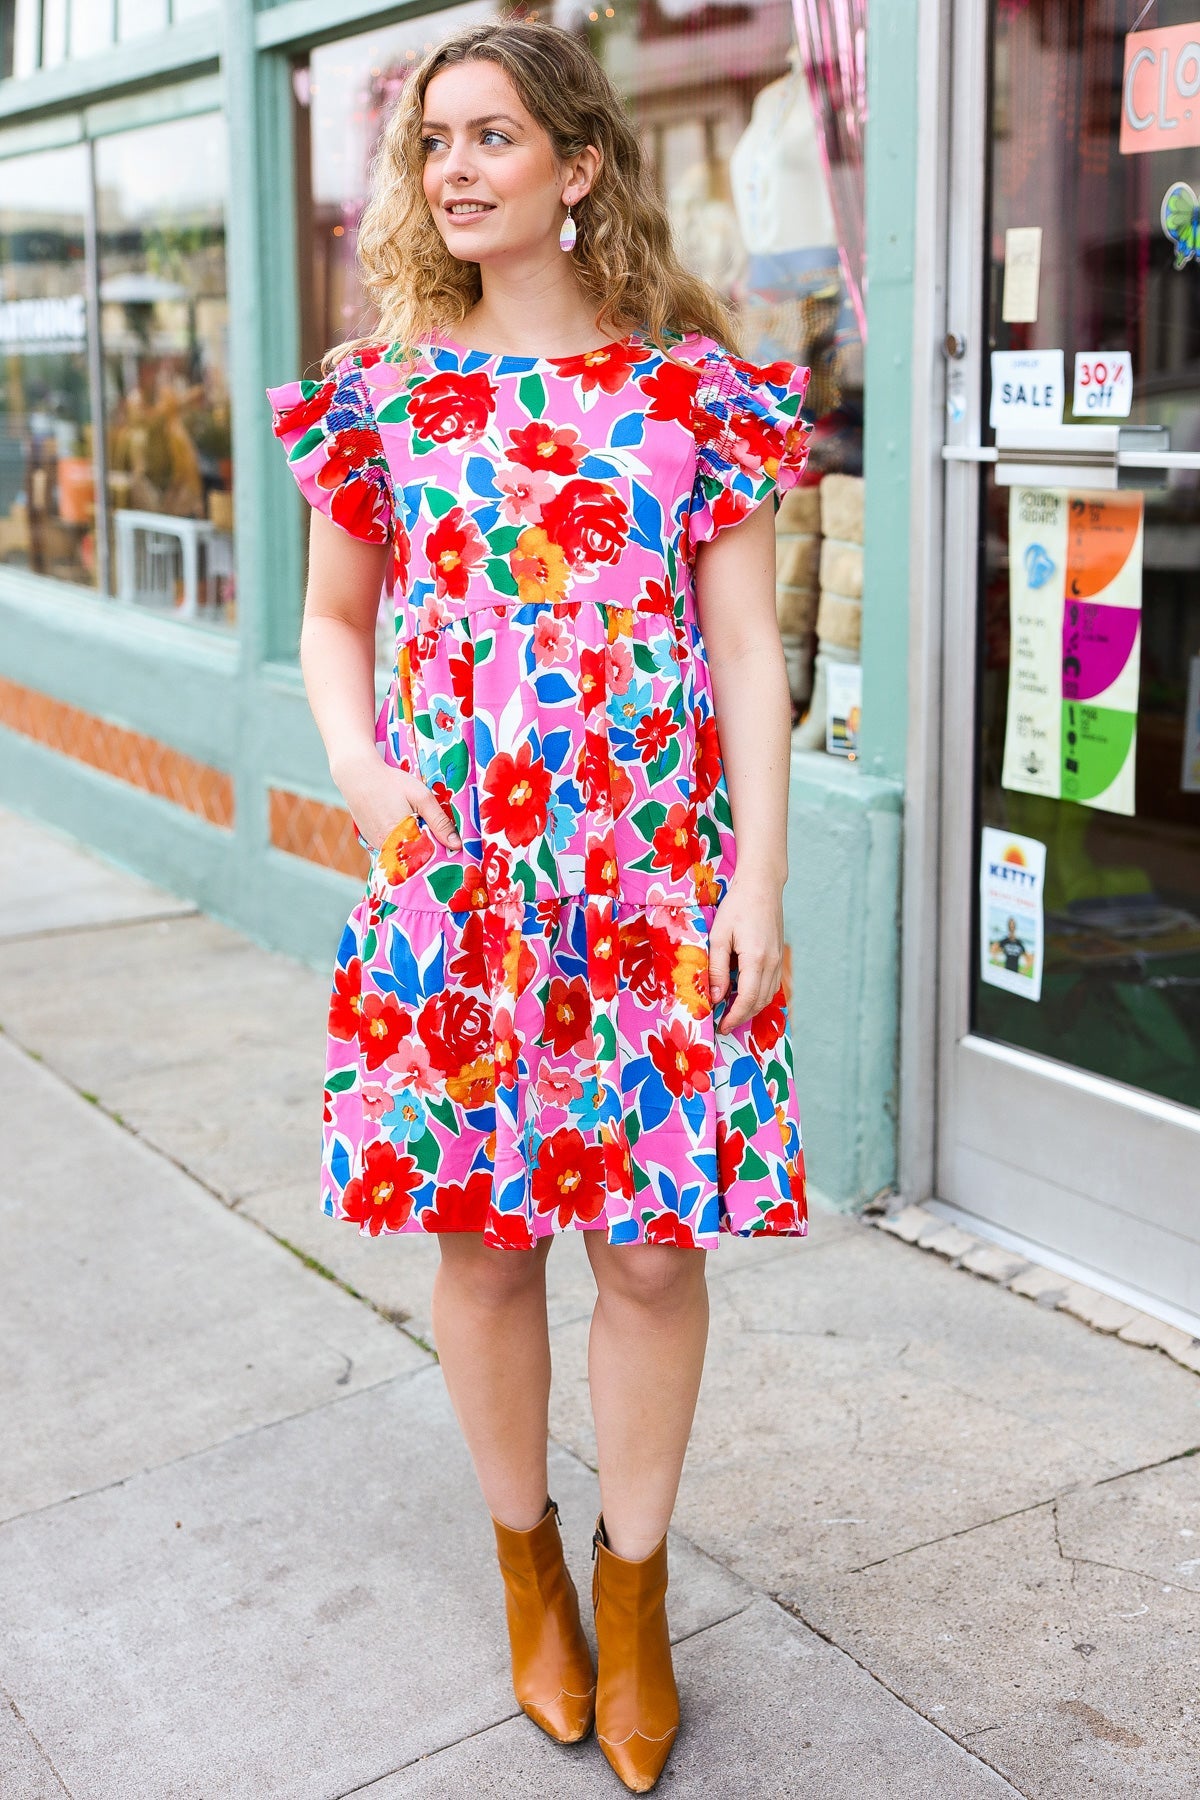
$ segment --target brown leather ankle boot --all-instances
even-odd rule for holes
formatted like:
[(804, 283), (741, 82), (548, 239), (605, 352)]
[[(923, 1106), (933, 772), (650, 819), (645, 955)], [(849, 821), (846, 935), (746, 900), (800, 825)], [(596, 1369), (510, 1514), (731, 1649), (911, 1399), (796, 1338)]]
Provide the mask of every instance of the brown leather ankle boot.
[(561, 1743), (573, 1743), (588, 1735), (594, 1720), (595, 1673), (590, 1650), (581, 1625), (578, 1594), (564, 1560), (556, 1503), (548, 1498), (546, 1513), (538, 1524), (528, 1530), (513, 1530), (493, 1518), (499, 1562), (504, 1581), (515, 1696), (524, 1712), (551, 1737)]
[(664, 1599), (668, 1582), (666, 1535), (648, 1556), (639, 1560), (624, 1559), (609, 1548), (601, 1514), (593, 1537), (593, 1593), (598, 1649), (598, 1683), (596, 1699), (596, 1732), (605, 1756), (626, 1787), (639, 1794), (654, 1788), (679, 1728), (679, 1709)]

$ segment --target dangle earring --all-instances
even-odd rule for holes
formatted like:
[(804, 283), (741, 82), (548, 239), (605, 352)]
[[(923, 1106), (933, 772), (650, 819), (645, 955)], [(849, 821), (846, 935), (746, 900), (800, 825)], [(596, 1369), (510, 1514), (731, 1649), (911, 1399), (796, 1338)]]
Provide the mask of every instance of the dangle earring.
[(562, 226), (559, 239), (560, 248), (565, 252), (572, 252), (577, 239), (577, 228), (572, 215), (571, 204), (568, 202), (567, 215)]

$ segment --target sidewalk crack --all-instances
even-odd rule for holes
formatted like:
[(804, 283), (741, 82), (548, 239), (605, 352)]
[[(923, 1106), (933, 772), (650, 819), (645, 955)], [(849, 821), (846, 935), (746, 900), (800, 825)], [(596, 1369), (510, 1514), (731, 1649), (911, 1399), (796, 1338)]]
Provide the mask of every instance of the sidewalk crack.
[(49, 1753), (22, 1713), (18, 1705), (6, 1688), (0, 1685), (0, 1693), (42, 1759), (51, 1772), (67, 1800), (73, 1800), (71, 1793)]

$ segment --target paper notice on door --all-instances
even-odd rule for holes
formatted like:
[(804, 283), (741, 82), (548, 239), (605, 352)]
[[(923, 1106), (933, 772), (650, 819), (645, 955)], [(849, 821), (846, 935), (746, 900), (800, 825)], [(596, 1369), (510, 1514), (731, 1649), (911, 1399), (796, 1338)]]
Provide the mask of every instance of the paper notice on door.
[(1134, 813), (1142, 581), (1143, 501), (1140, 493), (1094, 493), (1016, 487), (1010, 491), (1010, 672), (1002, 783), (1009, 790), (1040, 794), (1123, 814)]
[(1184, 740), (1181, 785), (1183, 792), (1200, 792), (1200, 655), (1190, 659), (1188, 689), (1184, 727)]
[(1036, 322), (1038, 317), (1042, 236), (1042, 227), (1007, 228), (1005, 235), (1005, 262), (1002, 301), (1002, 321), (1007, 322)]
[(1077, 353), (1075, 359), (1073, 407), (1074, 413), (1089, 420), (1129, 416), (1132, 400), (1132, 360), (1129, 352), (1109, 352), (1095, 354)]
[(981, 980), (1036, 1002), (1040, 1000), (1044, 957), (1044, 895), (1046, 848), (1040, 841), (986, 826), (981, 830), (980, 881)]
[(1060, 349), (1024, 352), (996, 351), (991, 353), (991, 395), (989, 421), (992, 427), (1047, 427), (1061, 424), (1065, 397), (1064, 352)]

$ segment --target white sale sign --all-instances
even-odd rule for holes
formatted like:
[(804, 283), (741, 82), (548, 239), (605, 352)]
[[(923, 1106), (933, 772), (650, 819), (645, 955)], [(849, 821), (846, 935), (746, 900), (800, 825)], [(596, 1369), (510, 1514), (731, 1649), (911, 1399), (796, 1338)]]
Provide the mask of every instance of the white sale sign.
[(1077, 353), (1075, 357), (1073, 408), (1075, 414), (1090, 419), (1129, 416), (1132, 402), (1132, 370), (1131, 353), (1124, 351), (1097, 353)]

